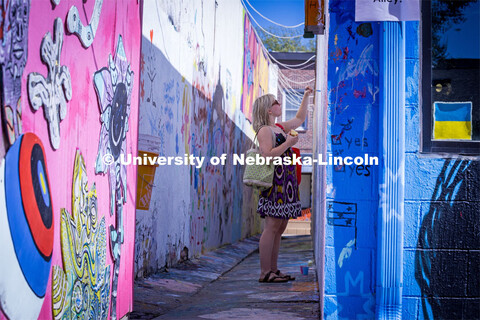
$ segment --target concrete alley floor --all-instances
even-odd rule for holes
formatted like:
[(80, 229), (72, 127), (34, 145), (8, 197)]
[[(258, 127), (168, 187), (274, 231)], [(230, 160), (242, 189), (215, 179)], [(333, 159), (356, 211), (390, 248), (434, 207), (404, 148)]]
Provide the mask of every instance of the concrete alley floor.
[(279, 267), (282, 272), (295, 276), (297, 280), (284, 283), (258, 283), (259, 271), (258, 237), (248, 239), (219, 249), (194, 260), (179, 264), (165, 272), (135, 282), (133, 311), (128, 319), (259, 319), (263, 320), (284, 319), (294, 320), (309, 319), (319, 319), (319, 294), (315, 266), (311, 267), (307, 276), (300, 274), (300, 265), (306, 265), (309, 260), (314, 260), (311, 236), (296, 236), (282, 239), (279, 261)]

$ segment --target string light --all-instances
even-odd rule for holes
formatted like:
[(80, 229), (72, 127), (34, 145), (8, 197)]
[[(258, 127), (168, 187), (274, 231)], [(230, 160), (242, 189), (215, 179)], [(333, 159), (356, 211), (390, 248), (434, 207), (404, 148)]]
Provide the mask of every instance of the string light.
[(284, 39), (289, 39), (303, 37), (303, 35), (289, 36), (279, 36), (272, 33), (264, 29), (255, 19), (251, 14), (247, 8), (243, 0), (241, 0), (242, 3), (247, 14), (255, 23), (262, 31), (274, 37)]
[[(316, 80), (315, 78), (305, 81), (295, 81), (287, 77), (278, 69), (278, 79), (280, 86), (286, 90), (285, 97), (286, 100), (295, 106), (300, 106), (303, 99), (303, 95), (298, 92), (298, 89), (294, 89), (291, 84), (296, 84), (301, 85), (310, 83)], [(275, 58), (265, 47), (262, 41), (255, 28), (252, 28), (255, 34), (259, 40), (263, 53), (273, 61), (279, 65), (287, 69), (292, 70), (302, 70), (315, 64), (315, 62), (308, 64), (310, 61), (316, 57), (316, 55), (314, 55), (307, 60), (301, 63), (297, 64), (288, 64), (282, 63)], [(244, 0), (240, 0), (249, 18), (253, 20), (258, 27), (264, 32), (274, 37), (283, 39), (296, 38), (300, 37), (303, 35), (293, 36), (279, 36), (271, 33), (266, 30), (255, 20), (250, 12), (246, 6)], [(283, 27), (288, 27), (276, 23), (270, 20), (262, 15), (246, 0), (245, 0), (250, 6), (253, 10), (263, 18), (275, 24), (279, 25)], [(302, 25), (304, 24), (302, 23), (295, 27)]]
[(283, 25), (271, 20), (264, 16), (252, 6), (248, 0), (245, 0), (248, 5), (261, 17), (270, 22), (276, 25), (286, 28), (296, 28), (301, 26), (304, 25), (304, 22), (298, 24), (294, 26), (289, 26)]

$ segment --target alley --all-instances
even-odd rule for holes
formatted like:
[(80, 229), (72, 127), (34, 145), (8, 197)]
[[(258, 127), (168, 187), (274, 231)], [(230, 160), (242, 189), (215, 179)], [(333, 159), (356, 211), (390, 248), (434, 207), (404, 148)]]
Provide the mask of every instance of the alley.
[[(279, 260), (279, 268), (284, 272), (296, 277), (296, 280), (286, 283), (258, 283), (259, 267), (258, 238), (240, 248), (233, 246), (226, 247), (221, 254), (215, 252), (208, 256), (190, 262), (187, 267), (180, 265), (174, 268), (146, 279), (136, 282), (134, 295), (135, 295), (134, 311), (131, 315), (130, 319), (289, 319), (319, 319), (319, 295), (317, 279), (314, 266), (310, 267), (308, 275), (300, 275), (300, 266), (313, 259), (312, 241), (309, 235), (283, 238)], [(235, 258), (239, 263), (232, 267)], [(226, 269), (223, 275), (221, 269)], [(241, 257), (242, 253), (248, 257)], [(209, 260), (211, 265), (206, 264)]]

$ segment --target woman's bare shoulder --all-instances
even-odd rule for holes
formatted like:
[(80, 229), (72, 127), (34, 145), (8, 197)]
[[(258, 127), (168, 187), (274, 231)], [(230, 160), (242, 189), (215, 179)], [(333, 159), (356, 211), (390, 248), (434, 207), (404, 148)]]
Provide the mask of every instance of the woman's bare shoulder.
[(258, 133), (259, 137), (260, 135), (263, 136), (267, 134), (271, 134), (272, 130), (273, 129), (269, 126), (264, 126), (259, 129)]

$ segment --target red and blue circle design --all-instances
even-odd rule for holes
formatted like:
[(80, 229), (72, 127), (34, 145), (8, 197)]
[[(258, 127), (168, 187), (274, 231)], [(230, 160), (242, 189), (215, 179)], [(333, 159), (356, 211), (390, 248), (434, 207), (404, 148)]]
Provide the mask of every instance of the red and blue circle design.
[[(15, 255), (9, 259), (18, 261), (5, 261), (1, 263), (10, 264), (12, 269), (19, 267), (24, 279), (14, 279), (18, 282), (22, 280), (27, 283), (34, 296), (43, 300), (46, 290), (50, 270), (53, 247), (53, 211), (51, 190), (49, 181), (44, 148), (40, 139), (34, 133), (25, 133), (16, 140), (9, 150), (5, 158), (3, 183), (0, 187), (5, 194), (5, 201), (0, 208), (0, 215), (6, 216)], [(1, 283), (10, 283), (4, 279)], [(14, 272), (9, 270), (13, 276)]]

